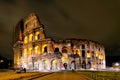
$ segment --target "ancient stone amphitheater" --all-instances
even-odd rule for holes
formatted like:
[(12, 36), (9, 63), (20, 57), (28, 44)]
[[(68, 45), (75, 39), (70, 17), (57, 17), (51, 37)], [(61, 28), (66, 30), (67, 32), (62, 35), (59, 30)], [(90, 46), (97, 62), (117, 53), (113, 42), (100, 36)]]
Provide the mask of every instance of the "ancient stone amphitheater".
[(56, 41), (50, 38), (47, 38), (44, 30), (43, 23), (42, 25), (38, 18), (38, 17), (35, 13), (31, 13), (26, 17), (25, 18), (20, 20), (16, 26), (14, 30), (14, 43), (13, 47), (14, 57), (14, 68), (20, 68), (22, 67), (31, 70), (47, 71), (51, 71), (66, 70), (64, 69), (70, 70), (74, 69), (79, 70), (83, 69), (82, 70), (86, 69), (88, 70), (92, 69), (93, 70), (104, 69), (106, 68), (105, 54), (104, 46), (101, 44), (97, 42), (89, 40), (81, 39), (69, 39)]

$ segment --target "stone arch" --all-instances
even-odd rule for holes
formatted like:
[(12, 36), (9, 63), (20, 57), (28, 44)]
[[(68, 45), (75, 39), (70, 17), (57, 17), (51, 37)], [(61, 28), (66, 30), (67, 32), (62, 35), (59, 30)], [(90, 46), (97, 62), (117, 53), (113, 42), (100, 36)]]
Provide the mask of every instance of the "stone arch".
[(89, 50), (88, 50), (86, 54), (86, 56), (89, 60), (91, 58), (91, 54)]
[(86, 62), (84, 60), (82, 63), (82, 68), (85, 69), (86, 69)]
[(36, 40), (40, 39), (40, 32), (38, 30), (35, 34), (35, 40)]
[(82, 54), (80, 54), (80, 50), (78, 49), (76, 49), (75, 54), (76, 58), (80, 58), (78, 57)]
[(95, 54), (93, 50), (91, 53), (93, 60), (95, 58)]
[(63, 63), (64, 68), (67, 69), (68, 64), (67, 63)]
[(33, 35), (32, 32), (29, 36), (29, 41), (33, 41)]
[(54, 50), (55, 54), (57, 52), (59, 52), (59, 48), (57, 46)]
[(82, 44), (81, 47), (83, 49), (85, 49), (85, 44)]
[(72, 70), (76, 69), (76, 62), (73, 60), (71, 63), (71, 68)]
[(64, 46), (62, 49), (62, 53), (68, 53), (68, 48)]
[(51, 68), (52, 70), (56, 70), (57, 68), (57, 60), (55, 59), (54, 58), (51, 62)]
[(39, 69), (39, 62), (35, 60), (34, 63), (34, 69), (37, 70)]
[(47, 70), (47, 69), (48, 64), (47, 66), (48, 62), (47, 60), (43, 60), (42, 62), (43, 70)]
[(34, 51), (35, 49), (35, 54), (39, 54), (40, 52), (40, 48), (37, 44), (37, 46), (35, 46)]
[(47, 46), (44, 47), (44, 52), (47, 52)]
[(85, 50), (82, 50), (82, 58), (85, 58), (86, 54), (85, 55)]
[(48, 51), (47, 48), (47, 44), (43, 44), (45, 45), (42, 45), (42, 52), (44, 53)]
[(88, 68), (86, 69), (89, 69), (91, 68), (91, 62), (89, 60), (86, 67)]

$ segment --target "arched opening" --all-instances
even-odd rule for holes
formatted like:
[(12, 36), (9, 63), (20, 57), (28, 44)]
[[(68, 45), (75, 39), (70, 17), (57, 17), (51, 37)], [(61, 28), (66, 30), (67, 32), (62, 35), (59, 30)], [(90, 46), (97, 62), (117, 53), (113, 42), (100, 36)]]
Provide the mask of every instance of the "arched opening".
[(40, 32), (36, 32), (35, 35), (35, 40), (41, 39), (40, 38)]
[(42, 53), (44, 53), (48, 51), (47, 48), (47, 44), (43, 44), (42, 47)]
[(33, 41), (33, 34), (30, 34), (29, 37), (29, 41)]
[(82, 50), (82, 58), (85, 58), (85, 50)]
[(78, 50), (77, 49), (75, 55), (74, 53), (74, 58), (79, 58), (79, 54), (80, 54)]
[(64, 63), (63, 65), (66, 70), (67, 68), (67, 63)]
[(87, 64), (87, 69), (90, 69), (91, 68), (91, 64), (90, 60)]
[(47, 46), (45, 46), (44, 49), (44, 53), (47, 53)]
[(77, 55), (80, 56), (81, 56), (81, 53), (79, 49), (77, 49), (76, 52)]
[(60, 51), (59, 52), (59, 48), (55, 48), (54, 53), (57, 58), (61, 59), (62, 55)]
[(26, 35), (24, 38), (24, 43), (26, 44), (28, 41), (28, 37)]
[(76, 65), (75, 61), (72, 61), (71, 64), (71, 69), (74, 70), (76, 69)]
[(68, 51), (67, 47), (63, 47), (62, 49), (62, 53), (67, 53)]
[(91, 54), (89, 50), (87, 51), (87, 55), (86, 55), (89, 60), (91, 58)]
[(37, 35), (38, 39), (40, 39), (40, 34)]
[(82, 45), (82, 49), (85, 49), (85, 45), (83, 43)]
[(35, 54), (39, 54), (40, 52), (40, 47), (39, 46), (35, 46)]
[(43, 69), (46, 70), (47, 70), (47, 61), (45, 60), (43, 60), (42, 65), (43, 65)]
[(86, 62), (84, 60), (82, 63), (82, 68), (85, 69), (86, 69)]
[(39, 69), (39, 65), (38, 61), (34, 61), (34, 69), (37, 70)]
[(57, 53), (59, 52), (59, 48), (55, 48), (54, 52)]
[(92, 59), (96, 58), (95, 57), (94, 51), (92, 51)]
[(94, 61), (90, 64), (92, 64), (92, 68), (95, 68), (93, 69), (97, 68), (97, 63), (98, 62)]
[(51, 68), (52, 70), (56, 70), (57, 68), (57, 60), (52, 60), (51, 63)]

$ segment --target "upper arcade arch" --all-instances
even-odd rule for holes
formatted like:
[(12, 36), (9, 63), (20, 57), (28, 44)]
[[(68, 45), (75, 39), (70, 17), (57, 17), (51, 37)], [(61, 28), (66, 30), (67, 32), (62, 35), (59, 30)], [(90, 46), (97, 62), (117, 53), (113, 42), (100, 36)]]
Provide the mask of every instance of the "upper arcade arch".
[(62, 49), (62, 53), (68, 53), (68, 48), (64, 46)]

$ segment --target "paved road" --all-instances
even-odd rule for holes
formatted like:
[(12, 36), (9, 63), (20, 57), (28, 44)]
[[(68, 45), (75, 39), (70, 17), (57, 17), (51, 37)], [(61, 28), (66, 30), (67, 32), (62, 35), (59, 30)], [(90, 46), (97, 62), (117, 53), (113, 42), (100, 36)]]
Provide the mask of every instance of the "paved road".
[(56, 72), (58, 73), (53, 73), (42, 77), (38, 77), (33, 80), (93, 80), (84, 75), (79, 73), (73, 72)]
[(48, 72), (50, 73), (46, 72), (42, 73), (44, 72), (33, 72), (21, 73), (17, 74), (14, 72), (3, 72), (1, 73), (0, 71), (0, 80), (93, 80), (84, 75), (80, 73), (76, 72), (68, 72), (64, 71), (62, 72)]

